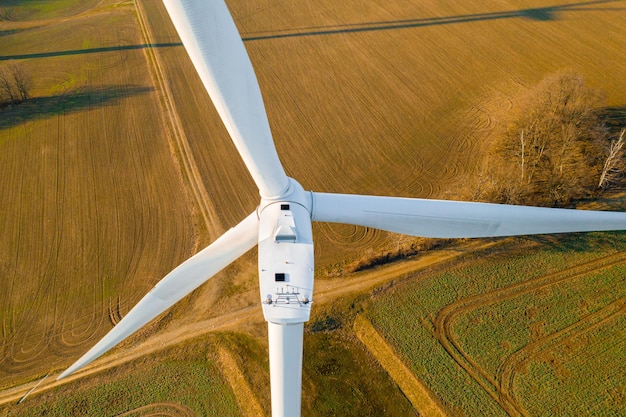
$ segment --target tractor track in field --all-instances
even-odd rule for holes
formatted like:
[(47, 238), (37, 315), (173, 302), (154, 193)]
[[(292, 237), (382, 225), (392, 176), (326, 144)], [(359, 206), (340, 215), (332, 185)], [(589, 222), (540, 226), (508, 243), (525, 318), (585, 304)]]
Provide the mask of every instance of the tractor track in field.
[[(586, 274), (626, 262), (626, 252), (619, 252), (530, 280), (463, 299), (449, 305), (440, 310), (435, 319), (435, 335), (444, 348), (465, 371), (511, 416), (527, 416), (522, 407), (516, 402), (512, 392), (512, 385), (515, 374), (515, 369), (519, 369), (518, 365), (526, 358), (525, 354), (540, 348), (546, 343), (550, 343), (551, 337), (559, 337), (558, 333), (544, 338), (543, 343), (539, 340), (536, 344), (531, 344), (519, 351), (507, 360), (501, 371), (506, 375), (493, 376), (486, 371), (469, 355), (465, 352), (459, 342), (455, 340), (453, 326), (456, 319), (463, 314), (480, 307), (514, 298), (524, 294), (543, 289)], [(579, 326), (571, 325), (575, 328), (585, 328), (584, 323)]]
[(501, 391), (506, 398), (512, 398), (523, 416), (531, 415), (525, 411), (515, 396), (514, 386), (515, 378), (519, 372), (524, 370), (530, 362), (534, 361), (544, 353), (577, 337), (585, 333), (593, 330), (613, 320), (621, 315), (626, 314), (626, 297), (622, 297), (599, 310), (582, 318), (582, 319), (556, 332), (549, 334), (534, 341), (525, 346), (507, 358), (498, 371), (500, 387)]
[[(169, 87), (166, 75), (158, 53), (154, 48), (144, 48), (147, 63), (157, 90), (160, 94), (160, 104), (163, 110), (164, 121), (170, 134), (168, 137), (174, 160), (180, 167), (183, 178), (183, 183), (187, 184), (189, 193), (195, 202), (194, 207), (202, 219), (206, 230), (212, 241), (224, 231), (211, 198), (203, 183), (201, 174), (194, 157), (176, 108), (173, 94)], [(146, 44), (151, 44), (155, 43), (153, 35), (141, 0), (133, 0), (141, 33)]]
[(245, 417), (257, 417), (265, 414), (258, 400), (246, 379), (242, 369), (238, 364), (231, 351), (224, 346), (218, 345), (217, 350), (218, 363), (220, 371), (228, 383), (233, 393), (235, 393), (235, 399), (239, 409)]
[(159, 402), (150, 404), (116, 415), (116, 417), (123, 417), (140, 415), (144, 417), (195, 417), (196, 415), (192, 410), (185, 406), (177, 403), (169, 402)]

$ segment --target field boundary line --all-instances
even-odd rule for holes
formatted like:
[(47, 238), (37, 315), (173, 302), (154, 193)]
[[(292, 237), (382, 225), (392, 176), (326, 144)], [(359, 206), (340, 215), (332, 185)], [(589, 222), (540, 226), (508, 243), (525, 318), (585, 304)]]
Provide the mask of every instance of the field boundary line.
[(47, 379), (47, 378), (50, 374), (50, 372), (49, 372), (30, 389), (17, 403), (19, 404), (21, 403), (32, 393), (41, 385), (43, 381)]
[(446, 417), (447, 414), (434, 395), (407, 367), (398, 357), (394, 351), (379, 334), (370, 322), (363, 315), (359, 314), (355, 319), (354, 324), (354, 329), (358, 338), (384, 369), (404, 394), (421, 416), (428, 417)]
[(217, 345), (216, 350), (217, 351), (218, 363), (221, 374), (224, 376), (232, 390), (237, 404), (243, 415), (249, 417), (257, 417), (264, 416), (265, 414), (257, 398), (254, 394), (249, 384), (245, 378), (244, 374), (229, 350), (221, 345)]

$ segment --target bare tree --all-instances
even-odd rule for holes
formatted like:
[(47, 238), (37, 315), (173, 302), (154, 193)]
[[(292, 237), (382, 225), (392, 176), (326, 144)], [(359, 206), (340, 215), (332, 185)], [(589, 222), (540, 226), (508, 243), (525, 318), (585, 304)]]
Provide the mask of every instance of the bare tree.
[(5, 67), (4, 69), (0, 69), (0, 105), (4, 106), (12, 104), (16, 102), (16, 94), (11, 75)]
[(10, 64), (0, 70), (0, 107), (17, 104), (27, 100), (30, 98), (30, 91), (32, 83), (31, 78), (27, 71), (23, 67), (16, 64)]
[(16, 65), (12, 65), (10, 69), (15, 87), (19, 96), (20, 101), (27, 101), (30, 97), (30, 90), (32, 82), (30, 75), (26, 71), (23, 67)]
[(571, 73), (556, 73), (548, 76), (538, 84), (514, 99), (514, 111), (510, 114), (507, 130), (494, 141), (490, 152), (488, 169), (484, 175), (492, 176), (491, 187), (482, 184), (485, 199), (507, 203), (549, 205), (566, 205), (572, 200), (586, 197), (596, 189), (596, 180), (602, 168), (602, 144), (607, 135), (600, 117), (604, 94), (587, 86), (581, 76)]
[(7, 7), (0, 10), (0, 21), (4, 20), (6, 21), (10, 21), (15, 20), (15, 12), (14, 8), (11, 7)]
[(624, 155), (623, 148), (626, 129), (623, 128), (617, 140), (612, 141), (610, 145), (608, 155), (605, 161), (600, 177), (598, 188), (605, 189), (618, 180), (624, 170), (624, 163), (623, 159)]

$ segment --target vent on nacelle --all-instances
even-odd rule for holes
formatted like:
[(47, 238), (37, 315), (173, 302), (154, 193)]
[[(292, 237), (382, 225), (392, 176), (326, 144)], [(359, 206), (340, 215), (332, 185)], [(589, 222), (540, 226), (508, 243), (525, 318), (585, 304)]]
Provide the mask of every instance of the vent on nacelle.
[(292, 227), (285, 225), (280, 225), (277, 229), (275, 237), (275, 242), (293, 242), (297, 240), (296, 234)]

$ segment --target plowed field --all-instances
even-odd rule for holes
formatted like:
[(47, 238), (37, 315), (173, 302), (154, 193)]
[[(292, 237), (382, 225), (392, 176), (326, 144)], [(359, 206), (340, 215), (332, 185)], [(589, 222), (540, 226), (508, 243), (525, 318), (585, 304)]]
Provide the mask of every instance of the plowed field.
[(2, 111), (0, 138), (2, 166), (0, 212), (0, 320), (2, 327), (0, 346), (0, 380), (3, 386), (46, 372), (80, 353), (108, 330), (117, 316), (122, 315), (165, 273), (194, 251), (195, 232), (180, 173), (168, 145), (154, 84), (147, 71), (145, 50), (125, 47), (143, 43), (130, 7), (122, 5), (113, 11), (97, 9), (58, 24), (33, 25), (15, 34), (2, 36), (1, 54), (5, 59), (19, 54), (29, 56), (11, 60), (27, 69), (34, 76), (33, 101)]

